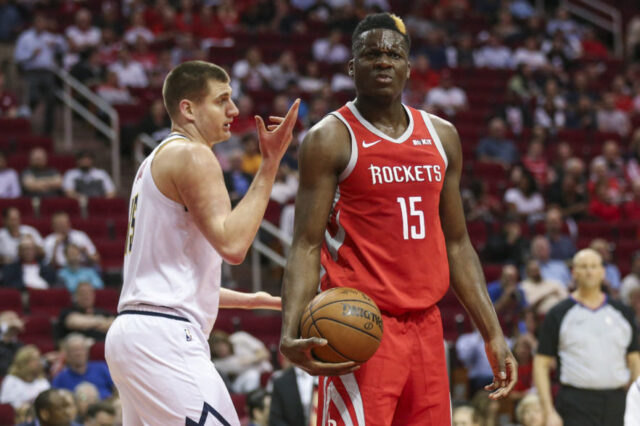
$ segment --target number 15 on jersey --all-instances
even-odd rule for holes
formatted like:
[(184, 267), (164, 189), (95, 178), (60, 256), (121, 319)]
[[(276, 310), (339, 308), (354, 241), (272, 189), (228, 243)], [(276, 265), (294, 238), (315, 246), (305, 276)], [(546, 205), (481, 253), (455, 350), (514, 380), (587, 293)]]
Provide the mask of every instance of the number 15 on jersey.
[[(400, 205), (403, 225), (403, 239), (406, 240), (412, 239), (416, 240), (425, 238), (425, 227), (424, 212), (416, 207), (416, 204), (422, 202), (422, 197), (418, 196), (415, 196), (406, 198), (398, 196), (397, 201)], [(417, 226), (413, 225), (409, 226), (410, 215), (412, 223), (418, 222)], [(407, 203), (409, 208), (407, 210)]]

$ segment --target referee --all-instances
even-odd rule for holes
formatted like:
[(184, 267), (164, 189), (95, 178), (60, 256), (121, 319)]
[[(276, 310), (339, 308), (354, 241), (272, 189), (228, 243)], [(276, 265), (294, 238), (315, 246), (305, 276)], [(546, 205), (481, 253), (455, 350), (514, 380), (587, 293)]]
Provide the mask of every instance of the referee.
[[(601, 288), (605, 273), (601, 256), (593, 249), (583, 249), (573, 257), (573, 277), (577, 288), (568, 299), (560, 302), (549, 311), (544, 320), (540, 331), (538, 352), (534, 359), (534, 381), (539, 393), (545, 414), (547, 426), (622, 426), (625, 408), (625, 388), (640, 374), (640, 357), (637, 333), (633, 311), (616, 301), (610, 300)], [(561, 385), (556, 402), (557, 412), (553, 405), (549, 373), (557, 358), (559, 362), (559, 377)]]

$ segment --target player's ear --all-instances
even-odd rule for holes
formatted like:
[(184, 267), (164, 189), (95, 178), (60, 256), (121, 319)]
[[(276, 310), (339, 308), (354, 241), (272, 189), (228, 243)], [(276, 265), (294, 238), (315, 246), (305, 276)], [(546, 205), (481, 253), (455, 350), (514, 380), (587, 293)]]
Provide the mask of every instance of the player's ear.
[(194, 114), (194, 106), (192, 102), (190, 100), (186, 99), (182, 99), (179, 104), (179, 108), (182, 115), (190, 121), (192, 121), (195, 119)]
[(409, 60), (407, 60), (407, 71), (406, 76), (408, 80), (410, 78), (411, 70), (411, 61)]
[(350, 77), (353, 77), (354, 75), (354, 59), (351, 59), (348, 63), (348, 73)]

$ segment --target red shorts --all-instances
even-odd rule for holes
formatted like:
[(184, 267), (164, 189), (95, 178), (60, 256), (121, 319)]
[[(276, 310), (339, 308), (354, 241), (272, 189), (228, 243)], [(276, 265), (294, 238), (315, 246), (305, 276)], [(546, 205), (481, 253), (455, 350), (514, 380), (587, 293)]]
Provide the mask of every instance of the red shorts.
[(441, 317), (438, 307), (434, 306), (424, 311), (394, 317), (383, 314), (384, 332), (381, 344), (375, 355), (355, 372), (344, 376), (320, 377), (318, 401), (318, 426), (352, 425), (357, 426), (430, 426), (451, 425), (451, 410)]

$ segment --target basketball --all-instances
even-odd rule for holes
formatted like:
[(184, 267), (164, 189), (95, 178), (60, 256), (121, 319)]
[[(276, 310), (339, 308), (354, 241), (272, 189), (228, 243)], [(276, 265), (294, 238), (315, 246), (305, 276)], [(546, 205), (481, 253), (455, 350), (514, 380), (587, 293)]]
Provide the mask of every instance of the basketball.
[(375, 353), (380, 344), (383, 332), (383, 323), (381, 313), (374, 301), (361, 291), (351, 288), (342, 287), (330, 289), (319, 294), (309, 303), (303, 312), (300, 323), (301, 338), (319, 337), (327, 340), (328, 344), (322, 347), (315, 347), (312, 352), (318, 360), (333, 363), (352, 361), (359, 363), (364, 363)]

